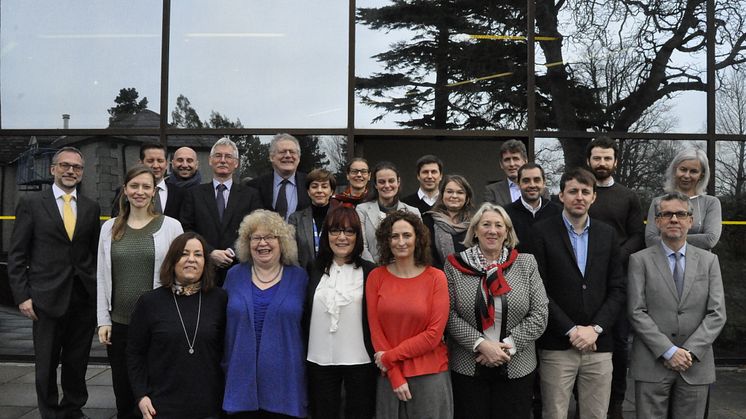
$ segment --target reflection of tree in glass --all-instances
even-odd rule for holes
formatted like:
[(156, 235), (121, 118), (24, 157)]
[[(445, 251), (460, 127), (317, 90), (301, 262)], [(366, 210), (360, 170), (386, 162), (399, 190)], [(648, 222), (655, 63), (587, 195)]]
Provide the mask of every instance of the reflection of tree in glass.
[[(719, 196), (734, 200), (737, 205), (742, 208), (746, 207), (745, 197), (746, 189), (746, 141), (724, 141), (718, 143), (718, 151), (716, 158), (717, 179), (716, 188)], [(724, 76), (720, 82), (718, 92), (716, 129), (718, 133), (742, 135), (746, 134), (746, 82), (743, 77), (733, 70)]]
[(139, 94), (135, 88), (124, 88), (120, 90), (118, 95), (115, 99), (116, 106), (108, 109), (110, 116), (109, 121), (110, 125), (127, 117), (132, 116), (146, 109), (147, 109), (148, 101), (146, 96), (138, 102)]

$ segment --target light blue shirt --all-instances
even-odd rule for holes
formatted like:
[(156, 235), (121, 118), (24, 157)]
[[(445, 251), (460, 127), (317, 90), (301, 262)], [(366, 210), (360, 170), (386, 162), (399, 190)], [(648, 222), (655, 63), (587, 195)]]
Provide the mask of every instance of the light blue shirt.
[[(665, 245), (663, 241), (661, 241), (661, 245), (667, 257), (668, 264), (670, 269), (673, 275), (675, 261), (675, 257), (674, 255), (676, 252)], [(685, 269), (686, 264), (685, 260), (686, 250), (686, 241), (680, 250), (678, 251), (682, 256), (679, 262), (679, 267), (683, 273)], [(674, 345), (665, 352), (663, 356), (666, 360), (670, 360), (675, 353), (678, 349), (680, 348)]]
[[(286, 179), (289, 181), (285, 188), (285, 192), (288, 206), (287, 205), (288, 210), (285, 218), (287, 221), (287, 217), (296, 211), (298, 201), (297, 194), (296, 175), (294, 174)], [(273, 172), (273, 207), (276, 207), (277, 198), (281, 184), (284, 178), (280, 176), (277, 172)]]
[(507, 179), (510, 193), (511, 195), (511, 202), (515, 202), (517, 200), (521, 198), (521, 191), (519, 185), (509, 179)]
[(580, 234), (576, 233), (573, 226), (563, 212), (562, 217), (564, 223), (567, 229), (569, 237), (576, 259), (577, 266), (582, 274), (585, 275), (585, 270), (587, 261), (588, 249), (590, 217), (587, 217), (585, 226)]
[[(230, 195), (230, 191), (232, 186), (233, 180), (229, 179), (222, 183), (227, 187), (226, 188), (226, 189), (223, 193), (224, 201), (227, 208), (228, 200)], [(217, 200), (217, 192), (218, 194), (217, 188), (220, 183), (222, 182), (217, 181), (219, 180), (213, 179), (213, 189)]]

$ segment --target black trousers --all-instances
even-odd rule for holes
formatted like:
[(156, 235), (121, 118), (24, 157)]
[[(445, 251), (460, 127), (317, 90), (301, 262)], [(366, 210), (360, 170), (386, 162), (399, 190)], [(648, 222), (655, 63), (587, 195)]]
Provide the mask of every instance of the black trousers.
[[(76, 417), (82, 415), (82, 407), (86, 404), (88, 397), (85, 379), (91, 345), (96, 325), (95, 306), (80, 282), (76, 278), (68, 310), (60, 317), (50, 317), (40, 308), (34, 307), (38, 320), (33, 323), (33, 336), (35, 359), (36, 390), (39, 410), (43, 419), (52, 418)], [(61, 363), (61, 374), (62, 400), (59, 400), (57, 381), (57, 367)]]
[(344, 418), (368, 419), (373, 417), (375, 410), (376, 382), (378, 371), (373, 363), (358, 365), (321, 366), (311, 362), (307, 362), (307, 367), (309, 387), (309, 396), (311, 416), (315, 419), (340, 418), (342, 403), (342, 390), (344, 385)]
[(625, 399), (625, 395), (627, 386), (627, 370), (629, 355), (629, 343), (630, 325), (626, 314), (620, 313), (612, 329), (612, 334), (614, 345), (614, 349), (612, 355), (612, 362), (613, 368), (611, 390), (610, 405), (618, 404), (622, 404)]
[(111, 341), (111, 345), (107, 346), (107, 353), (111, 368), (112, 382), (116, 402), (117, 412), (117, 417), (120, 419), (140, 418), (141, 416), (137, 403), (133, 394), (128, 376), (128, 372), (126, 359), (126, 355), (128, 332), (128, 325), (112, 322)]
[(504, 418), (519, 419), (530, 419), (535, 371), (523, 377), (512, 379), (505, 377), (488, 379), (477, 376), (473, 377), (451, 371), (454, 401), (454, 419), (500, 419)]

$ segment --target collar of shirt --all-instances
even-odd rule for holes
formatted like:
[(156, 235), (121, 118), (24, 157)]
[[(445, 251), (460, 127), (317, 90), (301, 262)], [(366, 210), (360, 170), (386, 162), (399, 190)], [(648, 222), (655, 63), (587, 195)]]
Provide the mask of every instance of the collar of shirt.
[[(279, 187), (284, 178), (281, 176), (275, 171), (273, 171), (273, 183), (275, 188)], [(292, 186), (296, 186), (296, 174), (294, 173), (289, 177), (287, 179)]]
[(521, 196), (520, 200), (524, 207), (534, 216), (535, 216), (542, 207), (542, 202), (543, 204), (541, 197), (539, 197), (539, 205), (535, 208), (525, 201), (522, 196)]
[(519, 186), (514, 182), (508, 178), (507, 180), (511, 197), (511, 201), (513, 202), (521, 198), (521, 192)]
[[(227, 190), (225, 191), (230, 192), (232, 186), (233, 180), (234, 179), (229, 179), (222, 183), (226, 186)], [(217, 187), (221, 182), (215, 179), (213, 179), (213, 188), (214, 190), (218, 188)]]
[[(667, 257), (670, 258), (676, 251), (670, 248), (662, 241), (661, 240), (661, 245)], [(685, 258), (686, 252), (687, 243), (685, 242), (683, 246), (678, 250), (678, 253), (681, 253)]]
[(597, 186), (598, 187), (607, 188), (613, 186), (615, 182), (613, 176), (608, 177), (608, 181), (604, 183), (598, 182), (596, 182)]
[[(62, 196), (66, 194), (66, 192), (64, 191), (55, 184), (53, 182), (52, 187), (53, 194), (56, 200), (59, 200)], [(73, 196), (73, 201), (77, 201), (77, 189), (75, 189), (69, 194)]]
[(573, 235), (580, 235), (585, 234), (588, 232), (590, 224), (590, 216), (587, 216), (585, 225), (581, 234), (579, 234), (575, 232), (573, 224), (568, 220), (563, 210), (562, 214), (562, 218), (565, 225), (569, 233)]
[(437, 194), (433, 197), (431, 198), (427, 195), (425, 193), (420, 187), (418, 190), (418, 197), (429, 205), (433, 206), (437, 200), (439, 194)]
[(156, 186), (156, 187), (158, 190), (159, 191), (166, 191), (167, 189), (165, 178), (163, 178)]

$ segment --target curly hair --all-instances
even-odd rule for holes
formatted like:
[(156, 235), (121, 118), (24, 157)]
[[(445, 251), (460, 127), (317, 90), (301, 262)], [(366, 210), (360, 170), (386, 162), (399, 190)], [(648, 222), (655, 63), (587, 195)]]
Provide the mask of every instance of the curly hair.
[(415, 233), (415, 241), (414, 260), (416, 265), (421, 266), (427, 266), (431, 265), (430, 234), (428, 229), (422, 222), (420, 216), (403, 209), (391, 213), (380, 224), (376, 232), (377, 245), (379, 254), (379, 265), (386, 265), (394, 262), (395, 258), (391, 249), (391, 237), (394, 223), (398, 221), (404, 221), (412, 225)]
[(188, 241), (193, 240), (198, 240), (202, 246), (204, 258), (204, 264), (202, 273), (200, 280), (202, 283), (202, 290), (207, 291), (215, 287), (214, 272), (214, 268), (211, 260), (206, 252), (207, 244), (204, 238), (200, 235), (194, 232), (185, 232), (175, 238), (171, 243), (162, 263), (159, 276), (161, 285), (171, 287), (175, 281), (175, 269), (176, 265), (182, 257), (183, 253)]
[(250, 237), (254, 232), (261, 228), (265, 229), (269, 232), (277, 237), (280, 245), (281, 257), (280, 262), (284, 265), (298, 265), (298, 254), (297, 245), (295, 239), (295, 228), (291, 225), (287, 224), (279, 214), (267, 210), (259, 209), (244, 217), (239, 227), (238, 233), (238, 237), (235, 243), (236, 254), (240, 262), (244, 262), (253, 263), (251, 254)]

